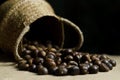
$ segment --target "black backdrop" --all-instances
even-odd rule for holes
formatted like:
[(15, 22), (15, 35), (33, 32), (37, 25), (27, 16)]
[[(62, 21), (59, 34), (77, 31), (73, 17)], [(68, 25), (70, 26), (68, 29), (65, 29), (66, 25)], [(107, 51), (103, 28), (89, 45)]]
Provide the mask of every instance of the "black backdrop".
[(84, 34), (85, 41), (83, 46), (81, 50), (83, 51), (98, 52), (105, 52), (109, 54), (120, 54), (120, 28), (119, 30), (120, 24), (120, 0), (47, 0), (53, 7), (57, 14), (63, 17), (67, 18), (72, 21), (80, 27)]
[[(120, 28), (119, 30), (120, 24), (120, 0), (47, 0), (53, 7), (57, 15), (59, 15), (63, 17), (67, 18), (72, 21), (80, 27), (83, 32), (85, 40), (83, 47), (82, 46), (81, 51), (98, 52), (107, 52), (109, 54), (120, 54)], [(0, 4), (1, 4), (6, 0), (0, 0)]]

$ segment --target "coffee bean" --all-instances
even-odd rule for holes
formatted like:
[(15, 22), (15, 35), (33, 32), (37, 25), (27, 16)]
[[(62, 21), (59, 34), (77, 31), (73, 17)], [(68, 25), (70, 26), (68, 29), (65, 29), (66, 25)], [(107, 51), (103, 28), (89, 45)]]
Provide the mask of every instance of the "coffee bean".
[(27, 63), (30, 65), (34, 64), (33, 63), (33, 58), (31, 58), (27, 60)]
[(28, 49), (33, 51), (37, 49), (34, 45), (28, 45), (27, 49), (28, 47)]
[(73, 65), (78, 66), (78, 63), (74, 61), (70, 61), (69, 60), (68, 65)]
[(33, 64), (29, 66), (29, 71), (32, 72), (36, 72), (37, 68), (36, 70), (37, 66), (34, 64)]
[(54, 61), (55, 57), (54, 55), (50, 53), (51, 54), (47, 54), (46, 57), (47, 58), (53, 59)]
[(116, 65), (116, 61), (114, 60), (109, 60), (109, 61), (113, 66), (114, 68)]
[(95, 74), (99, 72), (99, 66), (95, 65), (91, 66), (89, 69), (89, 73), (91, 74)]
[(21, 63), (19, 63), (18, 66), (19, 70), (27, 70), (29, 66), (29, 64)]
[(101, 63), (100, 67), (99, 65), (99, 71), (102, 72), (108, 72), (110, 70), (108, 66), (104, 63)]
[(49, 59), (49, 61), (48, 59), (45, 63), (45, 67), (46, 66), (49, 68), (56, 67), (56, 64), (54, 60)]
[(100, 59), (96, 56), (98, 55), (92, 55), (91, 58), (92, 61), (99, 61)]
[(62, 66), (63, 66), (67, 67), (67, 63), (66, 62), (62, 62), (61, 65)]
[(74, 60), (77, 62), (81, 62), (80, 61), (82, 57), (82, 55), (80, 54), (78, 54), (74, 56)]
[(21, 53), (24, 55), (26, 55), (29, 54), (27, 55), (31, 54), (32, 51), (30, 50), (25, 50)]
[(49, 72), (50, 74), (54, 74), (55, 76), (56, 72), (56, 69), (57, 71), (58, 67), (51, 67), (50, 69), (49, 67)]
[(40, 47), (38, 47), (36, 48), (40, 51), (42, 51), (44, 50)]
[(109, 58), (105, 55), (100, 55), (100, 60), (106, 59)]
[(93, 64), (97, 65), (101, 65), (99, 64), (103, 63), (99, 60), (95, 60), (93, 63)]
[(56, 75), (61, 76), (66, 75), (68, 71), (66, 67), (60, 66), (59, 66), (55, 73)]
[(39, 50), (38, 56), (41, 57), (45, 57), (46, 56), (46, 52), (42, 50), (40, 52)]
[(73, 50), (71, 49), (63, 49), (59, 52), (63, 54), (63, 56), (69, 55), (70, 53), (70, 55), (73, 54)]
[(65, 57), (64, 58), (65, 61), (69, 61), (73, 60), (73, 56), (72, 55), (68, 55)]
[(48, 69), (46, 67), (40, 66), (39, 66), (37, 70), (39, 76), (40, 75), (44, 75), (48, 74)]
[(23, 60), (19, 60), (18, 63), (19, 64), (26, 64), (27, 62), (27, 60), (21, 59)]
[(91, 67), (87, 64), (81, 64), (79, 65), (80, 69), (80, 74), (88, 74), (89, 72), (88, 73), (88, 68)]
[(36, 57), (34, 60), (34, 63), (38, 65), (39, 64), (41, 63), (42, 65), (44, 63), (44, 59), (40, 57)]
[(71, 75), (79, 75), (80, 74), (80, 70), (79, 67), (74, 65), (74, 66), (69, 67), (68, 69), (68, 73)]
[(58, 51), (54, 48), (51, 48), (50, 51), (52, 52), (56, 52)]
[(62, 54), (60, 53), (56, 53), (57, 58), (58, 57), (61, 57)]
[(55, 61), (57, 65), (61, 64), (62, 60), (60, 57), (56, 57)]
[(25, 59), (27, 60), (32, 58), (31, 57), (30, 55), (25, 55)]
[(111, 71), (113, 68), (113, 67), (111, 63), (110, 63), (108, 59), (105, 59), (101, 61), (106, 64), (109, 68)]

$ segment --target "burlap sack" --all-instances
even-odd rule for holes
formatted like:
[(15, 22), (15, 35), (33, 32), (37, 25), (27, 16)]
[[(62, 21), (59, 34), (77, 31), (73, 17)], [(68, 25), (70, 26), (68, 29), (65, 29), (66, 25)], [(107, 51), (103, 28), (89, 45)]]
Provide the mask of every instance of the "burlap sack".
[[(18, 60), (22, 59), (20, 55), (21, 42), (24, 36), (28, 32), (30, 32), (30, 30), (34, 30), (33, 29), (39, 32), (43, 31), (41, 27), (42, 27), (47, 31), (51, 34), (47, 36), (46, 35), (46, 39), (48, 36), (48, 40), (51, 36), (54, 42), (61, 47), (64, 47), (65, 42), (71, 41), (70, 40), (70, 38), (74, 39), (72, 46), (70, 48), (78, 49), (82, 46), (83, 42), (83, 35), (80, 29), (74, 24), (70, 21), (64, 18), (57, 16), (54, 12), (51, 6), (44, 0), (8, 0), (0, 6), (0, 48), (4, 51), (8, 53), (14, 53), (15, 59)], [(40, 27), (35, 29), (30, 27), (30, 25), (36, 23), (34, 22), (38, 22), (41, 23)], [(77, 36), (71, 36), (72, 32)], [(68, 44), (71, 45), (71, 43), (67, 43), (66, 45), (68, 45)], [(38, 34), (38, 36), (40, 35), (41, 37), (41, 34)], [(68, 46), (65, 48), (69, 48), (69, 47)]]

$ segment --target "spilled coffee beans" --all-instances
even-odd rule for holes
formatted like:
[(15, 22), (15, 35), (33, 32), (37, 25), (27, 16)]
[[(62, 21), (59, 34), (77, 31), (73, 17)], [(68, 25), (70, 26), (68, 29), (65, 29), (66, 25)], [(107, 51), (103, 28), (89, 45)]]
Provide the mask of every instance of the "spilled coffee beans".
[(33, 41), (23, 40), (23, 47), (22, 51), (21, 56), (23, 59), (19, 61), (18, 62), (18, 69), (21, 70), (28, 70), (28, 71), (37, 73), (39, 75), (44, 75), (48, 74), (60, 76), (69, 75), (92, 74), (97, 74), (99, 72), (107, 72), (113, 69), (116, 65), (116, 61), (115, 61), (111, 59), (105, 55), (92, 54), (80, 52), (74, 51), (71, 49), (62, 49), (55, 45), (51, 45), (53, 44), (49, 41), (45, 43), (47, 44), (42, 44), (38, 41)]

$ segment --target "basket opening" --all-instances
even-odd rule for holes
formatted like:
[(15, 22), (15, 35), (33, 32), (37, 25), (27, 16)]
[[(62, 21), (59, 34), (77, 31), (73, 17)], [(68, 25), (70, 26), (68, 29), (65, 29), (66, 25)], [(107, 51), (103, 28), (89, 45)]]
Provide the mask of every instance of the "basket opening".
[(45, 16), (43, 17), (38, 19), (30, 25), (30, 31), (28, 32), (27, 33), (24, 37), (27, 37), (25, 38), (32, 41), (37, 40), (43, 43), (44, 44), (47, 40), (48, 42), (48, 40), (52, 42), (52, 44), (54, 44), (60, 46), (61, 45), (62, 37), (62, 29), (60, 24), (61, 24), (59, 20), (57, 18), (50, 16)]
[(78, 44), (80, 41), (79, 35), (81, 34), (78, 34), (74, 28), (75, 27), (70, 27), (70, 25), (66, 24), (64, 24), (64, 33), (65, 37), (64, 44), (64, 48), (73, 48), (78, 45)]

